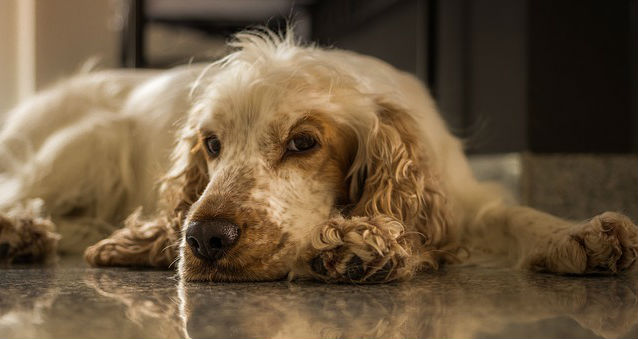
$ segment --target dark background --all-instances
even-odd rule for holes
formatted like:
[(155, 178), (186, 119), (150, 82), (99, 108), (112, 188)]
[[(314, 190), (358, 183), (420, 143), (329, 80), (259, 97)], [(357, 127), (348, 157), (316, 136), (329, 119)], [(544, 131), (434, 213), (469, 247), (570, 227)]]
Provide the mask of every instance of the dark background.
[(166, 60), (154, 64), (146, 52), (149, 48), (145, 32), (155, 24), (173, 27), (186, 27), (213, 36), (225, 38), (246, 26), (265, 24), (274, 29), (284, 27), (287, 19), (292, 18), (299, 23), (297, 33), (307, 40), (376, 56), (418, 76), (429, 86), (453, 132), (466, 140), (469, 153), (495, 153), (529, 151), (537, 153), (636, 153), (638, 149), (636, 46), (637, 39), (636, 0), (597, 1), (591, 0), (285, 0), (130, 0), (125, 8), (127, 20), (122, 39), (122, 65), (130, 67), (165, 67), (188, 60)]

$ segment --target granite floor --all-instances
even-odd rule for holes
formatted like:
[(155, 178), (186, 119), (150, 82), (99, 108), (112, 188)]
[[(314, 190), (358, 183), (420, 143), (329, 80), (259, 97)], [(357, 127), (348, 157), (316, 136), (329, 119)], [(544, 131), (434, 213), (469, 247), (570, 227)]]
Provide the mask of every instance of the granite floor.
[(380, 285), (331, 285), (309, 282), (244, 283), (230, 284), (182, 284), (168, 271), (88, 268), (82, 261), (64, 259), (56, 265), (47, 267), (17, 266), (0, 270), (0, 338), (320, 338), (524, 338), (596, 338), (638, 337), (638, 276), (635, 271), (615, 276), (597, 276), (575, 277), (528, 273), (513, 270), (449, 266), (439, 272), (421, 275), (409, 282)]

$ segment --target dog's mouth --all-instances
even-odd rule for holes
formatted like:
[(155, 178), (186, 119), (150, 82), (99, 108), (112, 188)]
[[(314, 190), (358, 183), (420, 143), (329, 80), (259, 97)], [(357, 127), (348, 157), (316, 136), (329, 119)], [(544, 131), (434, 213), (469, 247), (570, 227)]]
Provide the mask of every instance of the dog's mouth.
[(250, 280), (247, 276), (247, 271), (240, 266), (229, 263), (227, 259), (225, 263), (216, 261), (204, 260), (195, 257), (194, 260), (190, 260), (185, 266), (185, 273), (181, 276), (187, 281), (216, 281), (223, 282), (246, 281)]
[(191, 261), (197, 262), (197, 265), (225, 273), (240, 273), (242, 269), (241, 260), (237, 260), (237, 255), (228, 250), (223, 250), (211, 256), (202, 255), (197, 249), (190, 248), (186, 249), (192, 257)]
[(247, 270), (231, 266), (224, 267), (216, 265), (218, 266), (209, 266), (205, 273), (203, 272), (199, 274), (182, 274), (182, 279), (189, 282), (247, 282), (270, 281), (277, 281), (285, 279), (288, 275), (288, 272), (284, 272), (276, 275), (274, 274), (265, 274), (253, 271), (254, 270)]
[(265, 258), (250, 258), (242, 256), (234, 250), (230, 250), (223, 256), (216, 260), (212, 260), (195, 255), (190, 248), (184, 248), (182, 255), (183, 262), (180, 271), (180, 277), (186, 281), (199, 282), (237, 282), (260, 281), (273, 281), (285, 279), (288, 275), (289, 270), (284, 268), (283, 263), (270, 262)]
[(224, 250), (219, 252), (212, 256), (206, 256), (194, 249), (188, 249), (191, 253), (193, 255), (199, 260), (207, 265), (215, 266), (218, 265), (222, 267), (233, 266), (230, 262), (232, 260), (226, 259), (229, 251)]
[(295, 256), (295, 248), (287, 233), (282, 234), (279, 228), (264, 221), (252, 222), (235, 217), (226, 219), (222, 218), (202, 218), (189, 220), (182, 239), (180, 265), (180, 277), (186, 281), (267, 281), (280, 280), (286, 278), (291, 270), (291, 262)]

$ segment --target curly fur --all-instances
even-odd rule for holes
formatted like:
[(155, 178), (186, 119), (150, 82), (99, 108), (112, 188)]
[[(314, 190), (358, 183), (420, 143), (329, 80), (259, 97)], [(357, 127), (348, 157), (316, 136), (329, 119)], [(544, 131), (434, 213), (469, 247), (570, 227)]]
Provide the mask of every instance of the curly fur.
[[(455, 225), (444, 193), (439, 184), (439, 176), (428, 162), (429, 156), (424, 149), (420, 149), (417, 133), (412, 126), (418, 125), (403, 109), (389, 103), (380, 103), (379, 120), (371, 130), (365, 150), (365, 154), (360, 167), (355, 166), (350, 170), (356, 175), (365, 176), (365, 186), (360, 200), (355, 210), (355, 214), (368, 215), (386, 215), (402, 221), (407, 228), (417, 230), (422, 237), (419, 252), (419, 261), (431, 268), (436, 268), (440, 259), (440, 255), (447, 252), (427, 251), (442, 247), (451, 241), (450, 231)], [(353, 182), (359, 181), (356, 177)]]
[(136, 266), (169, 267), (174, 263), (178, 253), (177, 244), (181, 225), (179, 215), (175, 217), (157, 217), (147, 221), (141, 217), (141, 209), (138, 209), (125, 220), (123, 228), (116, 231), (109, 237), (86, 249), (84, 255), (87, 262), (94, 266)]

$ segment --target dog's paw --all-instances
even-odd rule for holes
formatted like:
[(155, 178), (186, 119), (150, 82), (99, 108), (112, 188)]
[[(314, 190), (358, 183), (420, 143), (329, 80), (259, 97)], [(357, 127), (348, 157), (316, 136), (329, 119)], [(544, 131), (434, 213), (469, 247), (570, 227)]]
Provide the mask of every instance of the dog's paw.
[(373, 283), (390, 281), (407, 277), (411, 271), (406, 267), (409, 254), (405, 247), (398, 240), (403, 230), (402, 226), (394, 221), (363, 218), (353, 218), (351, 219), (340, 219), (331, 221), (319, 228), (312, 238), (312, 246), (314, 250), (315, 256), (311, 258), (309, 263), (313, 276), (321, 280), (330, 282)]
[(536, 270), (560, 273), (572, 273), (576, 274), (591, 273), (614, 273), (628, 269), (635, 264), (638, 253), (638, 229), (629, 218), (619, 213), (606, 212), (593, 218), (584, 224), (576, 225), (556, 234), (550, 241), (544, 253), (537, 253), (530, 261), (531, 267)]
[(84, 253), (85, 260), (92, 266), (133, 266), (169, 268), (177, 259), (176, 235), (173, 231), (174, 227), (168, 219), (160, 218), (146, 221), (140, 217), (141, 209), (131, 215), (125, 222), (125, 227), (115, 231), (110, 236), (87, 248)]
[(53, 258), (56, 250), (58, 241), (60, 237), (57, 233), (53, 232), (54, 226), (50, 220), (44, 218), (34, 217), (10, 217), (0, 214), (0, 263), (3, 264), (37, 262), (41, 262)]
[(91, 266), (96, 267), (121, 266), (125, 266), (126, 261), (125, 248), (114, 241), (110, 238), (104, 239), (86, 248), (84, 254), (84, 258)]
[(587, 256), (587, 266), (586, 271), (607, 271), (616, 272), (628, 269), (636, 262), (636, 258), (638, 254), (638, 229), (628, 217), (618, 213), (606, 212), (596, 217), (570, 234), (573, 239), (577, 241), (586, 252)]

